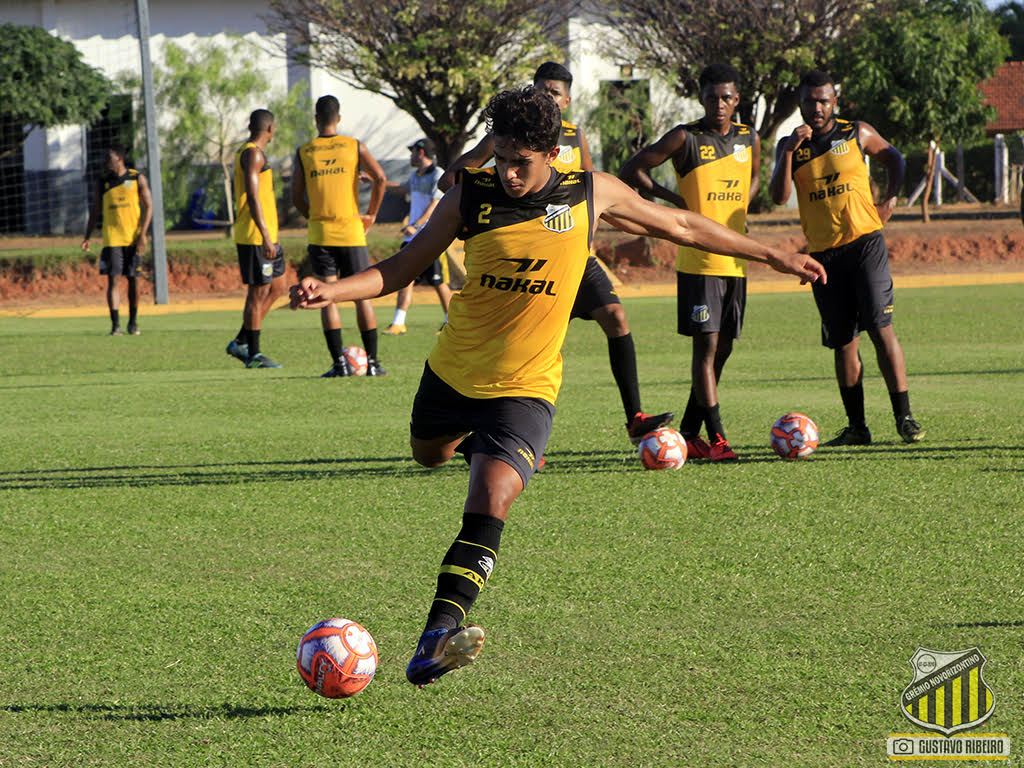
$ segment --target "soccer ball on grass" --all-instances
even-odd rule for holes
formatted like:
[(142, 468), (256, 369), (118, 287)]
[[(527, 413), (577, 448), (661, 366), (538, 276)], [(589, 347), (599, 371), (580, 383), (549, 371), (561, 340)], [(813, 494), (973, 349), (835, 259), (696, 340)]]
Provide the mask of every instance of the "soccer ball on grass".
[(687, 455), (686, 441), (679, 432), (669, 427), (662, 427), (644, 435), (638, 447), (638, 455), (643, 466), (648, 470), (677, 469), (681, 468), (685, 462)]
[(818, 430), (814, 422), (804, 414), (794, 412), (783, 415), (773, 424), (770, 434), (770, 443), (775, 452), (784, 459), (794, 459), (805, 458), (813, 453), (819, 443), (819, 435)]
[(298, 645), (297, 666), (299, 674), (310, 689), (326, 698), (346, 698), (363, 690), (372, 680), (377, 667), (378, 654), (374, 641), (369, 632), (358, 623), (341, 618), (334, 618), (317, 623), (306, 632)]
[(367, 351), (359, 346), (348, 346), (343, 349), (343, 355), (350, 367), (353, 375), (358, 376), (365, 375), (367, 371), (368, 361)]

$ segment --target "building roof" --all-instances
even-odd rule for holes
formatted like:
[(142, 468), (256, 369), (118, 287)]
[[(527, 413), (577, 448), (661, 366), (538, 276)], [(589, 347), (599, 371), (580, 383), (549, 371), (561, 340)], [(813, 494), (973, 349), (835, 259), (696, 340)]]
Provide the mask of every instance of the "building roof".
[(986, 103), (994, 107), (997, 114), (994, 120), (986, 124), (986, 133), (991, 134), (1024, 131), (1024, 61), (1011, 61), (1001, 66), (991, 78), (979, 84), (979, 88), (985, 96)]

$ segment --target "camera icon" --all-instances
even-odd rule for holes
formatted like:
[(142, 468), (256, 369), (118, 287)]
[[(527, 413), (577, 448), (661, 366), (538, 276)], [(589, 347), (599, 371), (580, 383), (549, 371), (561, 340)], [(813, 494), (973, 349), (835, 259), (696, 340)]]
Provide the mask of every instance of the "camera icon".
[(892, 755), (909, 755), (914, 754), (914, 744), (913, 740), (906, 738), (898, 738), (893, 740), (892, 745)]

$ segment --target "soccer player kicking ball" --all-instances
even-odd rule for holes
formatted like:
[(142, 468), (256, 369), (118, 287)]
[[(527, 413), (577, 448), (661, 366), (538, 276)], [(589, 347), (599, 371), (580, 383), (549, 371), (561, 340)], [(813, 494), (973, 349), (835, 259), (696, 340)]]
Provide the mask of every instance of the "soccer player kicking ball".
[(374, 298), (400, 289), (443, 253), (457, 236), (465, 240), (466, 285), (450, 304), (450, 319), (426, 363), (411, 413), (411, 447), (416, 462), (436, 468), (462, 452), (471, 468), (461, 529), (442, 561), (434, 597), (423, 632), (406, 672), (409, 682), (422, 686), (477, 659), (484, 641), (484, 629), (464, 623), (471, 606), (494, 570), (506, 514), (530, 479), (550, 434), (562, 369), (561, 350), (579, 283), (586, 268), (590, 242), (599, 217), (629, 233), (656, 237), (762, 262), (807, 281), (825, 280), (824, 270), (812, 257), (770, 248), (692, 212), (672, 210), (649, 202), (608, 173), (553, 171), (561, 122), (558, 106), (543, 91), (530, 87), (498, 93), (487, 106), (484, 116), (494, 137), (495, 169), (465, 171), (444, 197), (424, 229), (396, 255), (353, 276), (329, 284), (310, 277), (291, 288), (291, 306), (315, 309), (334, 301)]

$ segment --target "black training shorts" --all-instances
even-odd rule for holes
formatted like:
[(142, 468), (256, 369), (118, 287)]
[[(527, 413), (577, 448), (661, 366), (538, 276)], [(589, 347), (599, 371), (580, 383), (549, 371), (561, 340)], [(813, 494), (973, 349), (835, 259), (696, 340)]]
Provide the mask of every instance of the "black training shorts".
[(739, 276), (721, 277), (677, 272), (677, 332), (682, 335), (691, 336), (701, 333), (719, 333), (736, 338), (740, 337), (745, 312), (747, 279)]
[(246, 244), (236, 244), (241, 278), (244, 285), (265, 285), (271, 283), (274, 279), (283, 275), (285, 271), (285, 266), (283, 250), (279, 243), (274, 245), (276, 256), (272, 259), (265, 259), (262, 245)]
[(141, 261), (141, 257), (138, 253), (135, 245), (127, 246), (108, 246), (101, 249), (99, 264), (99, 274), (116, 276), (121, 275), (130, 278), (136, 278)]
[(319, 278), (334, 276), (341, 278), (347, 277), (366, 269), (369, 265), (369, 256), (367, 246), (333, 246), (309, 244), (307, 251), (312, 271), (315, 276)]
[(598, 263), (595, 257), (589, 256), (585, 269), (571, 313), (570, 319), (575, 318), (592, 319), (591, 314), (594, 310), (607, 305), (621, 303), (610, 280)]
[(416, 439), (429, 440), (462, 433), (470, 433), (457, 448), (469, 462), (473, 453), (477, 453), (496, 458), (512, 466), (520, 475), (525, 486), (536, 470), (536, 462), (543, 455), (551, 430), (556, 407), (544, 399), (527, 397), (503, 397), (487, 399), (469, 398), (454, 390), (426, 365), (414, 400), (410, 426), (411, 435)]
[(835, 349), (846, 345), (859, 335), (860, 331), (886, 327), (892, 324), (894, 294), (885, 241), (881, 231), (862, 236), (851, 243), (811, 255), (824, 266), (828, 279), (827, 284), (817, 280), (811, 285), (822, 323), (822, 345)]

